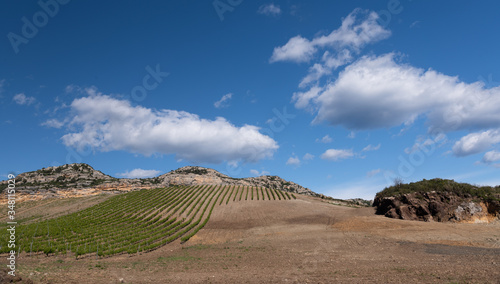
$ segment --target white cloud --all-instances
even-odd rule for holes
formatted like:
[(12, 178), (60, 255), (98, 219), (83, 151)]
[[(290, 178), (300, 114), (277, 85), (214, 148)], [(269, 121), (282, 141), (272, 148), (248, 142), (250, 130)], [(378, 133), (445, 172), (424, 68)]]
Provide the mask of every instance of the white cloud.
[(286, 165), (290, 165), (299, 166), (300, 164), (300, 160), (299, 158), (295, 156), (296, 157), (291, 157), (287, 160)]
[(333, 161), (337, 161), (341, 159), (345, 159), (353, 157), (354, 155), (353, 151), (350, 149), (328, 149), (321, 155), (321, 159)]
[(351, 131), (348, 135), (347, 137), (351, 139), (354, 139), (356, 137), (356, 133), (353, 131)]
[(59, 129), (60, 128), (63, 126), (64, 126), (65, 123), (56, 119), (49, 119), (41, 124), (43, 125), (41, 126), (45, 126)]
[(365, 56), (347, 67), (339, 75), (337, 80), (322, 87), (322, 91), (311, 95), (294, 94), (293, 99), (297, 102), (304, 101), (310, 104), (302, 103), (295, 106), (301, 108), (317, 109), (317, 115), (313, 122), (325, 121), (332, 125), (342, 125), (351, 130), (383, 128), (398, 126), (403, 124), (410, 125), (418, 116), (427, 116), (431, 129), (438, 129), (445, 131), (464, 129), (489, 127), (500, 124), (500, 113), (496, 107), (500, 104), (500, 87), (488, 89), (483, 88), (484, 84), (480, 82), (469, 84), (460, 82), (457, 77), (448, 76), (432, 70), (427, 71), (404, 64), (400, 64), (395, 61), (395, 55), (391, 53), (377, 57), (371, 56)]
[(29, 97), (27, 96), (23, 93), (19, 93), (14, 96), (13, 99), (17, 104), (22, 105), (29, 105), (33, 104), (36, 100), (34, 97)]
[(343, 19), (341, 26), (327, 35), (319, 36), (309, 40), (299, 35), (291, 38), (284, 46), (275, 47), (269, 62), (286, 61), (299, 62), (309, 62), (314, 56), (320, 48), (324, 48), (331, 49), (322, 54), (321, 63), (316, 63), (310, 68), (309, 73), (300, 84), (301, 87), (318, 80), (325, 75), (331, 74), (331, 70), (350, 62), (352, 59), (352, 52), (358, 53), (361, 47), (366, 45), (389, 37), (391, 33), (385, 29), (377, 22), (378, 16), (375, 12), (371, 12), (359, 9), (356, 9)]
[(382, 144), (375, 145), (377, 146), (372, 146), (370, 143), (369, 145), (362, 149), (362, 151), (375, 151), (380, 149), (381, 145)]
[(306, 62), (310, 60), (317, 50), (314, 46), (309, 40), (298, 35), (292, 38), (283, 46), (274, 48), (273, 54), (270, 59), (270, 62), (287, 61), (291, 61), (299, 63), (302, 62)]
[(491, 163), (495, 162), (500, 161), (500, 152), (498, 151), (489, 151), (488, 153), (487, 151), (483, 157), (482, 161), (485, 163)]
[(381, 171), (381, 169), (376, 169), (372, 170), (368, 172), (367, 173), (367, 177), (371, 178), (372, 177), (380, 173)]
[(328, 135), (326, 135), (320, 139), (318, 138), (317, 137), (316, 142), (326, 143), (330, 143), (334, 140)]
[(279, 6), (272, 3), (270, 4), (261, 5), (258, 10), (257, 13), (269, 16), (277, 16), (281, 14), (281, 10)]
[(261, 176), (268, 175), (271, 174), (267, 171), (263, 171), (259, 172), (258, 170), (252, 169), (251, 168), (250, 173), (255, 176)]
[(118, 176), (128, 178), (145, 178), (154, 177), (161, 173), (161, 171), (155, 170), (146, 170), (139, 168), (138, 168), (131, 171), (125, 171), (127, 172), (117, 174)]
[(311, 111), (313, 110), (313, 106), (314, 105), (310, 104), (310, 101), (317, 98), (322, 90), (323, 89), (317, 86), (312, 86), (308, 91), (304, 92), (295, 92), (292, 97), (292, 101), (296, 102), (295, 103), (295, 107), (301, 109), (307, 109)]
[(228, 101), (231, 99), (233, 94), (231, 93), (229, 93), (221, 97), (221, 99), (215, 102), (214, 105), (216, 108), (220, 108), (227, 107), (229, 106), (227, 102)]
[(303, 160), (313, 160), (315, 156), (309, 153), (307, 153), (303, 156)]
[(471, 133), (463, 137), (458, 141), (454, 145), (452, 149), (453, 153), (457, 156), (465, 156), (475, 154), (482, 152), (486, 150), (495, 144), (500, 143), (500, 129), (490, 130), (481, 132)]
[(407, 154), (410, 154), (420, 150), (422, 150), (425, 152), (433, 151), (431, 150), (435, 147), (440, 146), (447, 142), (447, 138), (445, 134), (444, 133), (440, 133), (437, 135), (432, 139), (430, 138), (426, 138), (423, 136), (421, 136), (416, 139), (416, 141), (412, 147), (405, 148), (404, 152)]
[[(248, 124), (238, 128), (220, 116), (214, 120), (203, 119), (196, 115), (184, 111), (166, 110), (156, 110), (138, 106), (132, 106), (129, 101), (115, 99), (109, 96), (99, 93), (83, 98), (75, 99), (70, 106), (74, 115), (70, 120), (69, 129), (74, 132), (63, 135), (62, 140), (65, 145), (81, 149), (85, 147), (91, 147), (95, 151), (106, 151), (121, 150), (148, 156), (156, 153), (163, 154), (174, 154), (176, 158), (198, 163), (243, 162), (254, 162), (266, 158), (270, 158), (278, 147), (277, 142), (268, 136), (261, 134), (258, 127)], [(97, 91), (90, 90), (90, 94)]]
[(348, 63), (352, 61), (352, 57), (351, 53), (347, 48), (335, 54), (332, 54), (328, 51), (325, 52), (322, 57), (321, 63), (316, 63), (308, 69), (308, 75), (301, 80), (299, 87), (303, 88), (312, 83), (316, 82), (326, 75), (331, 75), (333, 70)]

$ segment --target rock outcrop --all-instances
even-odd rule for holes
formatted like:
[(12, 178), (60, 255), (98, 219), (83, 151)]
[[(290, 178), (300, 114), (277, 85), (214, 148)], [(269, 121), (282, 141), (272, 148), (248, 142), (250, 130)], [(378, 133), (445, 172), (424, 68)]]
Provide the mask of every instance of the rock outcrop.
[(253, 186), (285, 190), (289, 192), (314, 196), (319, 196), (318, 194), (293, 182), (287, 181), (277, 176), (271, 176), (269, 175), (257, 177), (241, 178), (233, 178), (212, 169), (195, 166), (186, 166), (162, 175), (158, 177), (158, 178), (163, 186), (174, 185), (198, 185), (203, 184), (226, 185)]
[[(216, 185), (228, 185), (255, 186), (273, 188), (279, 189), (294, 193), (315, 196), (320, 196), (310, 190), (292, 182), (287, 181), (277, 176), (266, 176), (246, 178), (233, 178), (212, 169), (194, 166), (188, 166), (180, 168), (154, 178), (136, 179), (114, 178), (99, 171), (86, 164), (70, 164), (61, 166), (44, 168), (36, 171), (23, 173), (16, 176), (16, 192), (20, 194), (50, 196), (67, 196), (69, 191), (77, 195), (88, 194), (96, 194), (102, 191), (126, 191), (138, 189), (161, 187), (173, 185), (201, 185), (205, 184)], [(3, 191), (7, 186), (7, 180), (0, 182), (0, 191)]]
[(490, 200), (482, 200), (469, 194), (465, 194), (461, 195), (453, 192), (441, 192), (431, 191), (429, 192), (416, 192), (387, 197), (377, 196), (374, 201), (373, 205), (377, 207), (376, 213), (387, 217), (408, 220), (428, 221), (451, 222), (490, 222), (500, 217), (500, 202), (494, 199)]

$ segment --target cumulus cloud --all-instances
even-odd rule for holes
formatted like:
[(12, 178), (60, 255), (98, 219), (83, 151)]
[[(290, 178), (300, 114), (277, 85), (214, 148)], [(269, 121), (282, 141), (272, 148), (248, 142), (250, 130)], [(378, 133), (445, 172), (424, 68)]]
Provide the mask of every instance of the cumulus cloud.
[(381, 145), (382, 144), (375, 145), (377, 146), (373, 146), (370, 144), (361, 150), (364, 152), (367, 151), (375, 151), (380, 149)]
[(227, 102), (231, 99), (233, 94), (231, 93), (229, 93), (221, 97), (221, 99), (215, 102), (214, 105), (217, 109), (218, 108), (228, 107), (230, 105)]
[(424, 137), (426, 136), (419, 136), (416, 140), (416, 141), (412, 147), (405, 148), (404, 153), (409, 154), (422, 150), (425, 152), (433, 151), (431, 150), (435, 147), (441, 146), (448, 141), (446, 135), (443, 133), (439, 133), (435, 137), (429, 138)]
[(291, 157), (287, 160), (286, 165), (290, 165), (299, 166), (300, 164), (300, 159), (298, 157), (294, 156), (295, 157)]
[[(341, 50), (341, 54), (346, 52), (342, 48), (347, 47), (354, 50), (358, 50), (366, 44), (378, 41), (389, 37), (391, 33), (383, 27), (377, 22), (378, 16), (376, 12), (370, 12), (359, 9), (356, 9), (343, 19), (341, 26), (327, 35), (319, 36), (309, 40), (299, 35), (292, 38), (284, 45), (279, 47), (274, 48), (270, 61), (273, 62), (282, 61), (305, 62), (310, 60), (319, 48), (332, 48), (337, 50)], [(327, 57), (329, 59), (334, 57)]]
[(316, 52), (316, 47), (309, 40), (299, 35), (292, 38), (283, 46), (274, 48), (273, 54), (270, 59), (270, 62), (285, 61), (301, 62), (305, 62), (309, 61)]
[(259, 14), (270, 16), (277, 16), (281, 14), (281, 10), (279, 6), (272, 3), (271, 4), (267, 4), (263, 5), (260, 6), (257, 12)]
[(311, 111), (311, 113), (314, 109), (314, 105), (310, 101), (315, 99), (319, 96), (323, 89), (319, 86), (315, 86), (304, 92), (295, 92), (292, 97), (292, 101), (295, 102), (295, 107), (301, 109), (307, 109)]
[(42, 126), (45, 126), (59, 129), (60, 128), (63, 126), (64, 126), (64, 122), (60, 121), (56, 119), (49, 119), (42, 123)]
[(433, 70), (425, 70), (396, 62), (395, 54), (391, 53), (380, 56), (364, 56), (340, 72), (337, 80), (324, 86), (320, 92), (299, 94), (294, 94), (293, 100), (299, 108), (317, 109), (317, 114), (313, 122), (325, 121), (331, 125), (341, 125), (351, 130), (385, 128), (413, 123), (418, 116), (426, 116), (431, 129), (438, 129), (444, 132), (463, 129), (491, 127), (500, 124), (500, 115), (495, 106), (500, 105), (500, 87), (488, 89), (484, 89), (484, 84), (480, 82), (469, 84), (459, 81), (457, 77), (448, 76)]
[(348, 49), (345, 49), (333, 54), (328, 51), (326, 51), (323, 55), (320, 63), (316, 63), (308, 69), (308, 74), (301, 81), (299, 84), (299, 87), (303, 88), (311, 83), (316, 82), (326, 75), (331, 75), (333, 70), (337, 69), (339, 67), (351, 62), (353, 57), (351, 53)]
[(500, 129), (492, 129), (486, 131), (471, 133), (463, 137), (458, 141), (454, 145), (452, 149), (453, 153), (457, 156), (465, 156), (479, 153), (484, 151), (488, 149), (495, 144), (500, 143)]
[(138, 168), (131, 171), (127, 171), (123, 173), (119, 173), (118, 176), (128, 178), (145, 178), (154, 177), (161, 173), (161, 171), (155, 170), (146, 170), (139, 168)]
[(321, 138), (317, 138), (316, 141), (317, 142), (326, 143), (330, 143), (334, 140), (328, 135), (325, 135), (325, 136), (320, 139)]
[(20, 105), (30, 105), (34, 103), (35, 103), (36, 99), (33, 97), (26, 96), (24, 93), (18, 93), (20, 94), (16, 94), (13, 98), (13, 101), (16, 103)]
[(303, 156), (303, 160), (313, 160), (315, 156), (309, 153), (307, 153)]
[(132, 106), (129, 101), (116, 99), (93, 90), (88, 97), (76, 99), (71, 103), (72, 116), (70, 120), (68, 129), (73, 132), (63, 136), (62, 140), (65, 145), (79, 149), (90, 147), (95, 151), (106, 151), (121, 150), (148, 156), (155, 154), (174, 154), (176, 158), (198, 163), (219, 163), (224, 162), (237, 163), (238, 161), (253, 162), (266, 158), (270, 158), (278, 147), (277, 142), (268, 136), (261, 134), (258, 127), (250, 125), (238, 127), (220, 116), (214, 120), (204, 119), (194, 114), (182, 111), (170, 110), (158, 110), (137, 106)]
[(321, 155), (321, 159), (333, 161), (336, 161), (353, 157), (354, 155), (353, 151), (350, 149), (328, 149)]
[[(274, 48), (273, 53), (270, 59), (270, 63), (281, 61), (290, 61), (298, 63), (305, 62), (309, 62), (314, 59), (316, 61), (309, 69), (308, 75), (303, 78), (298, 86), (302, 88), (319, 81), (323, 76), (331, 75), (333, 70), (350, 62), (354, 59), (353, 54), (358, 54), (365, 45), (382, 40), (390, 36), (391, 32), (380, 25), (377, 21), (379, 17), (377, 13), (359, 9), (356, 9), (342, 20), (341, 26), (327, 35), (318, 36), (310, 40), (299, 35), (291, 38), (285, 45)], [(322, 56), (319, 57), (315, 54), (324, 49)]]
[(489, 151), (488, 153), (487, 151), (483, 157), (482, 161), (485, 163), (491, 163), (495, 162), (500, 161), (500, 152), (498, 151)]

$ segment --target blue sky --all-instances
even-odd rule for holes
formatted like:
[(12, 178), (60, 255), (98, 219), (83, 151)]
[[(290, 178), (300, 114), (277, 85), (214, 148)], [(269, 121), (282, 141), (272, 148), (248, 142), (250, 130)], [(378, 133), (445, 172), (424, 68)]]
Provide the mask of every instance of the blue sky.
[(361, 197), (370, 199), (398, 176), (407, 182), (438, 177), (479, 184), (499, 185), (500, 157), (500, 40), (496, 33), (500, 20), (497, 14), (500, 4), (495, 1), (470, 2), (466, 1), (275, 1), (218, 0), (214, 1), (105, 1), (40, 0), (36, 1), (5, 1), (1, 3), (0, 80), (0, 123), (3, 134), (0, 174), (17, 173), (80, 161), (115, 177), (142, 177), (161, 174), (186, 165), (199, 165), (213, 168), (234, 177), (257, 176), (263, 174), (279, 175), (321, 193), (340, 198)]

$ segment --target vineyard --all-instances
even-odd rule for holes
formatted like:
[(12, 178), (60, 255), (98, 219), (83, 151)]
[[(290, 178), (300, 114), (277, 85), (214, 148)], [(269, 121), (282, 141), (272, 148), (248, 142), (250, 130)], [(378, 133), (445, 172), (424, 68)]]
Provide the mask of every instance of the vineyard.
[[(52, 219), (41, 220), (27, 224), (20, 224), (16, 229), (16, 250), (18, 254), (24, 252), (31, 255), (43, 253), (48, 256), (53, 255), (73, 253), (77, 259), (80, 256), (89, 256), (102, 257), (125, 253), (132, 254), (154, 250), (178, 239), (182, 242), (186, 242), (207, 224), (214, 209), (218, 206), (223, 206), (233, 202), (247, 202), (259, 200), (282, 201), (297, 198), (292, 194), (279, 190), (273, 189), (239, 186), (228, 186), (205, 185), (201, 186), (176, 186), (155, 189), (135, 191), (114, 196), (99, 204), (71, 214)], [(12, 250), (8, 247), (9, 235), (5, 223), (0, 228), (0, 253), (6, 253)]]

